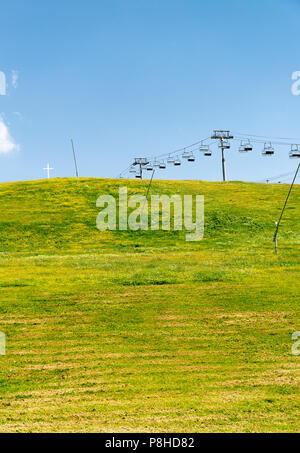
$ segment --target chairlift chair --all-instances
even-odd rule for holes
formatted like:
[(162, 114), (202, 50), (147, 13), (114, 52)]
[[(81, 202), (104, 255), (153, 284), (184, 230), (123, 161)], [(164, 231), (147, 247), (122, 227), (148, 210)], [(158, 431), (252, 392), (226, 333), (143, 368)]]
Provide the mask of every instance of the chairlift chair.
[(146, 167), (146, 170), (149, 171), (153, 171), (153, 166), (150, 164), (149, 163)]
[(157, 168), (161, 165), (160, 164), (156, 159), (153, 164), (154, 165), (152, 166)]
[(230, 149), (230, 144), (228, 140), (224, 140), (223, 142), (219, 144), (219, 147), (225, 149)]
[(129, 173), (131, 173), (135, 174), (136, 173), (136, 169), (132, 166), (131, 168), (130, 166)]
[(195, 162), (195, 155), (194, 157), (193, 153), (188, 157), (187, 161), (190, 162)]
[(249, 140), (245, 141), (242, 140), (241, 143), (239, 150), (241, 152), (248, 152), (253, 150), (253, 146), (251, 144)]
[(253, 147), (249, 140), (248, 141), (245, 145), (245, 151), (248, 152), (253, 150)]
[(177, 157), (176, 157), (174, 162), (174, 166), (181, 166), (181, 162), (179, 158)]
[(206, 150), (204, 152), (204, 156), (206, 157), (210, 157), (212, 156), (212, 152), (210, 148), (209, 149), (209, 145)]
[(208, 151), (209, 149), (209, 145), (202, 144), (204, 143), (202, 141), (201, 144), (199, 148), (199, 151), (204, 153)]
[(182, 158), (188, 159), (190, 157), (191, 153), (189, 151), (185, 150), (184, 151), (182, 154)]
[(290, 157), (291, 158), (300, 158), (300, 152), (299, 145), (293, 145), (291, 146), (290, 155), (289, 153)]
[(169, 155), (167, 161), (168, 164), (174, 164), (175, 161), (173, 156)]
[(166, 169), (166, 164), (163, 162), (162, 161), (159, 165), (159, 168), (162, 169)]
[(265, 156), (269, 156), (274, 155), (274, 149), (271, 143), (271, 142), (264, 144), (264, 148), (262, 154)]

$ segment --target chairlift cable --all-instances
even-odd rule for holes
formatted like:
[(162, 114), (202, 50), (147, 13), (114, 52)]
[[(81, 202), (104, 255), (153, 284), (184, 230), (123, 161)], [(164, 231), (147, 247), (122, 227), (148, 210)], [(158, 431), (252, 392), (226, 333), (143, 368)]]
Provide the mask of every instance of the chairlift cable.
[[(259, 140), (251, 139), (252, 144), (253, 143), (259, 144), (263, 144), (270, 141), (271, 140), (271, 143), (278, 146), (289, 146), (296, 145), (300, 146), (300, 138), (298, 143), (293, 142), (277, 142), (269, 138), (267, 140), (267, 138), (263, 140)], [(233, 139), (231, 140), (235, 141), (240, 141), (242, 137), (237, 136)], [(243, 140), (245, 138), (244, 136)], [(249, 135), (248, 137), (250, 137)]]
[(298, 140), (300, 143), (300, 138), (290, 137), (275, 137), (259, 135), (248, 134), (236, 133), (235, 136), (239, 136), (254, 137), (267, 139), (274, 140)]
[(123, 175), (127, 173), (132, 166), (133, 165), (129, 165), (127, 168), (120, 173), (118, 174), (117, 178), (118, 178)]
[(291, 172), (283, 174), (277, 176), (264, 178), (263, 180), (256, 181), (259, 183), (264, 183), (266, 181), (273, 181), (278, 179), (285, 178), (289, 176), (294, 175), (294, 172)]
[(200, 140), (192, 144), (185, 146), (173, 151), (156, 156), (156, 158), (159, 158), (167, 156), (181, 152), (185, 150), (186, 149), (188, 149), (198, 145), (202, 142), (207, 140), (211, 137), (207, 137), (207, 138)]
[(146, 202), (147, 202), (149, 193), (152, 183), (155, 172), (155, 168), (154, 167), (151, 177), (147, 190), (145, 199), (141, 212), (141, 216), (143, 213), (144, 209)]
[(155, 172), (155, 169), (153, 169), (153, 170), (150, 181), (148, 187), (146, 195), (146, 201), (148, 198), (149, 193), (152, 183)]
[(77, 185), (79, 181), (79, 179), (78, 169), (76, 157), (74, 143), (72, 138), (71, 141), (72, 148), (74, 163), (75, 167), (75, 171), (77, 180)]
[(295, 174), (291, 185), (287, 196), (282, 210), (279, 219), (277, 223), (276, 221), (276, 228), (273, 239), (273, 242), (275, 242), (275, 251), (277, 254), (277, 237), (280, 224), (286, 207), (291, 193), (297, 177), (300, 167), (300, 163), (299, 163)]

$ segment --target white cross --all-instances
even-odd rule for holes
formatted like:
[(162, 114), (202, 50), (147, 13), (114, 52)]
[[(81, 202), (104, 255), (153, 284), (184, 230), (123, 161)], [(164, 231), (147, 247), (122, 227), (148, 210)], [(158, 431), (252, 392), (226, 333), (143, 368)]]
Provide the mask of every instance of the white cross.
[(48, 162), (47, 167), (43, 168), (43, 170), (47, 171), (47, 176), (49, 180), (50, 177), (50, 171), (55, 169), (53, 168), (51, 168)]

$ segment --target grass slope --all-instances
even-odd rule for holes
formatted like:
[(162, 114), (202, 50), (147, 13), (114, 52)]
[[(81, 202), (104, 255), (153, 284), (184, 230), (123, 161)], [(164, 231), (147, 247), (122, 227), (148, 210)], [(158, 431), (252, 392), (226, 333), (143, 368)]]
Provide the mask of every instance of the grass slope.
[(0, 356), (0, 432), (26, 431), (175, 432), (240, 431), (244, 432), (277, 431), (291, 432), (299, 430), (299, 397), (300, 357), (291, 355), (292, 333), (300, 328), (299, 303), (300, 283), (299, 246), (300, 196), (299, 185), (295, 188), (280, 231), (278, 257), (274, 254), (272, 240), (274, 225), (287, 192), (287, 186), (243, 183), (213, 183), (189, 181), (155, 181), (151, 193), (205, 194), (205, 238), (199, 243), (186, 243), (182, 232), (99, 232), (95, 226), (97, 197), (104, 193), (117, 194), (119, 185), (126, 185), (131, 193), (145, 193), (147, 182), (94, 179), (81, 179), (79, 185), (69, 179), (0, 184), (0, 329), (7, 335), (7, 356)]

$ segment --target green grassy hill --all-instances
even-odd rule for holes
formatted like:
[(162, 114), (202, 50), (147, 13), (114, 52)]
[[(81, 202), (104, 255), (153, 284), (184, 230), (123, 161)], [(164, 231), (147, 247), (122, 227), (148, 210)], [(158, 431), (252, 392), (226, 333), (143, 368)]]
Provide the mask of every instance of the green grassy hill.
[(130, 194), (146, 192), (147, 181), (88, 179), (79, 180), (61, 179), (0, 184), (0, 328), (7, 336), (7, 355), (0, 357), (0, 431), (38, 431), (163, 432), (298, 431), (300, 357), (291, 355), (292, 333), (300, 329), (299, 303), (300, 199), (299, 185), (295, 187), (279, 234), (279, 255), (275, 255), (272, 240), (275, 224), (288, 190), (287, 186), (244, 183), (214, 183), (190, 181), (154, 181), (150, 194), (201, 194), (205, 196), (205, 233), (203, 241), (192, 243), (185, 242), (184, 232), (164, 231), (126, 232), (98, 231), (95, 222), (99, 210), (96, 206), (97, 196), (108, 193), (117, 195), (119, 186), (127, 186)]

